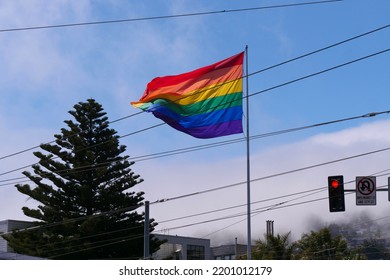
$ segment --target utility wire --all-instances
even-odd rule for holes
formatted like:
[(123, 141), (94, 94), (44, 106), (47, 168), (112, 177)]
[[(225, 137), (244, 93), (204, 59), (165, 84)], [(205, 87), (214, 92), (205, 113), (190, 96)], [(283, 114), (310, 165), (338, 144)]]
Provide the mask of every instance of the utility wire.
[[(386, 150), (387, 149), (383, 149), (382, 151)], [(370, 115), (369, 113), (368, 115)], [(303, 170), (302, 168), (301, 170)]]
[[(289, 202), (303, 198), (313, 194), (306, 194), (312, 192), (318, 193), (327, 187), (322, 187), (312, 190), (299, 192), (293, 194), (285, 195), (275, 198), (268, 199), (258, 202), (264, 202), (282, 198), (286, 197), (299, 195), (304, 193), (304, 195), (290, 200), (259, 208), (252, 211), (251, 215), (254, 216), (267, 211), (304, 204), (321, 200), (328, 199), (326, 198), (315, 199), (294, 204), (285, 206)], [(239, 213), (230, 215), (200, 222), (195, 223), (187, 224), (183, 226), (178, 226), (173, 228), (169, 228), (169, 230), (198, 225), (200, 224), (227, 219), (239, 217), (247, 214), (245, 213)], [(166, 222), (169, 222), (190, 217), (219, 212), (220, 211), (234, 208), (236, 207), (230, 207), (228, 208), (218, 209), (214, 211), (187, 216), (159, 222), (159, 224)], [(68, 221), (59, 222), (41, 226), (33, 227), (28, 228), (19, 230), (19, 231), (35, 229), (41, 229), (45, 227), (50, 227), (55, 226), (59, 224), (72, 222), (72, 220), (66, 220)], [(68, 240), (71, 241), (76, 241), (81, 239), (94, 237), (118, 232), (122, 231), (129, 230), (129, 228), (125, 229), (93, 235), (86, 236), (75, 240)], [(90, 244), (96, 244), (109, 241), (111, 242), (115, 240), (115, 242), (109, 244), (113, 244), (121, 238), (113, 238), (115, 239), (101, 240)], [(74, 219), (74, 221), (87, 218), (92, 217), (90, 216), (86, 217), (81, 217), (77, 219)], [(64, 243), (69, 241), (58, 241), (54, 243), (56, 244)], [(92, 248), (95, 248), (106, 245), (99, 245)], [(157, 230), (154, 232), (164, 231), (165, 230)], [(116, 212), (122, 211), (119, 208)], [(0, 235), (10, 234), (8, 233), (4, 233)], [(48, 252), (53, 252), (56, 250), (52, 250)], [(226, 229), (232, 225), (225, 227)], [(134, 240), (134, 236), (130, 238)], [(257, 201), (252, 203), (258, 203)], [(107, 212), (102, 214), (108, 214)], [(241, 222), (239, 221), (233, 224)], [(138, 229), (141, 226), (137, 226)], [(136, 238), (142, 238), (140, 236)], [(123, 240), (121, 241), (125, 241), (129, 239)], [(70, 255), (71, 253), (65, 253)], [(133, 229), (136, 227), (134, 227), (130, 229)], [(280, 206), (285, 205), (282, 207)]]
[[(184, 228), (214, 222), (229, 219), (240, 217), (248, 214), (243, 212), (241, 213), (229, 215), (222, 217), (196, 222), (179, 226), (169, 228), (163, 230), (171, 230)], [(260, 208), (251, 211), (251, 215), (256, 214), (257, 214), (272, 210), (277, 209), (288, 207), (305, 204), (322, 200), (327, 199), (327, 196), (326, 198), (322, 198), (310, 200), (285, 206), (280, 206), (280, 204), (275, 204), (270, 206), (264, 207), (260, 209)]]
[[(323, 166), (340, 162), (358, 158), (383, 152), (390, 150), (390, 146), (385, 148), (379, 149), (364, 153), (357, 154), (352, 156), (345, 157), (334, 160), (329, 161), (311, 165), (299, 168), (273, 174), (249, 180), (251, 182), (255, 182), (273, 178), (282, 176), (299, 172), (312, 169)], [(152, 204), (166, 202), (193, 196), (221, 190), (234, 187), (240, 185), (247, 184), (246, 180), (241, 182), (239, 182), (218, 187), (196, 192), (186, 194), (174, 197), (167, 198), (158, 200), (149, 204)]]
[(114, 20), (98, 21), (86, 22), (74, 23), (51, 25), (40, 26), (24, 27), (16, 28), (0, 29), (0, 32), (5, 32), (26, 31), (48, 29), (60, 28), (73, 27), (88, 26), (106, 24), (110, 24), (132, 22), (143, 21), (156, 20), (178, 18), (209, 15), (222, 14), (244, 12), (260, 10), (301, 6), (330, 3), (335, 2), (340, 2), (344, 0), (329, 0), (327, 1), (321, 1), (287, 4), (267, 6), (256, 7), (246, 8), (232, 9), (212, 11), (198, 12), (182, 14), (157, 16), (137, 18), (123, 19)]
[[(195, 217), (211, 214), (216, 214), (214, 213), (230, 210), (247, 206), (247, 204), (241, 204), (237, 205), (221, 208), (216, 209), (204, 212), (193, 214), (185, 216), (182, 216), (161, 221), (158, 222), (159, 225), (164, 223), (176, 221)], [(312, 195), (311, 192), (317, 193), (324, 190), (327, 187), (322, 187), (314, 189), (302, 191), (300, 192), (292, 193), (276, 197), (250, 202), (251, 205), (267, 202), (284, 198), (300, 195), (304, 194), (304, 196), (290, 200), (291, 201), (295, 200), (300, 199), (309, 195)], [(278, 203), (277, 203), (273, 205), (278, 205), (287, 203), (290, 201), (286, 201)], [(273, 206), (272, 204), (272, 206), (267, 206), (262, 208), (269, 208)]]
[(140, 239), (144, 238), (144, 235), (135, 235), (137, 236), (132, 236), (128, 238), (124, 239), (125, 238), (121, 238), (113, 240), (106, 240), (102, 242), (108, 241), (109, 243), (93, 246), (94, 247), (80, 249), (66, 253), (59, 254), (55, 255), (49, 256), (49, 258), (58, 258), (67, 255), (69, 255), (77, 253), (104, 247), (116, 244), (122, 243), (133, 240)]
[[(114, 239), (108, 239), (110, 240), (100, 241), (103, 242), (111, 242), (107, 244), (98, 245), (94, 246), (91, 248), (85, 248), (78, 250), (77, 251), (78, 252), (97, 248), (105, 246), (108, 246), (114, 244), (116, 244), (121, 241), (120, 240)], [(122, 240), (124, 242), (129, 240), (133, 240), (143, 238), (143, 236), (139, 235), (137, 236), (132, 236), (126, 239)], [(72, 252), (61, 254), (54, 256), (55, 255), (50, 256), (51, 258), (58, 257), (71, 254), (77, 252), (75, 251), (73, 251)], [(194, 223), (186, 225), (185, 226), (185, 227), (192, 226), (200, 224), (202, 224), (202, 222), (198, 222), (200, 223)], [(389, 216), (385, 217), (384, 217), (373, 220), (374, 221), (388, 218)], [(153, 232), (162, 232), (166, 229), (162, 230), (156, 230)], [(223, 217), (220, 219), (227, 219), (230, 217)], [(175, 230), (176, 229), (180, 227), (175, 227)], [(208, 234), (207, 236), (201, 238), (203, 238), (209, 236)], [(170, 230), (173, 229), (174, 229), (174, 228), (170, 228)], [(47, 251), (50, 252), (55, 252), (53, 251)], [(262, 212), (258, 212), (257, 214), (258, 214)], [(210, 222), (208, 221), (203, 221), (206, 222)], [(99, 244), (97, 243), (92, 243), (95, 244)], [(238, 223), (242, 221), (237, 222)]]
[[(283, 198), (289, 196), (294, 196), (299, 194), (303, 194), (312, 192), (316, 192), (314, 194), (318, 193), (326, 189), (328, 187), (326, 186), (327, 187), (322, 187), (311, 190), (305, 191), (298, 193), (288, 195), (274, 198), (274, 199), (278, 199)], [(269, 205), (267, 211), (272, 210), (276, 210), (276, 209), (288, 207), (286, 204), (291, 201), (299, 199), (299, 198), (298, 198), (283, 202), (276, 204), (271, 208)], [(206, 235), (205, 237), (212, 235), (220, 231), (240, 223), (246, 221), (246, 219), (242, 219), (242, 220), (233, 223)], [(377, 174), (383, 173), (385, 171), (381, 171), (379, 172), (375, 172), (369, 176), (373, 176)], [(345, 182), (344, 185), (356, 182), (356, 180), (350, 180), (352, 181)], [(387, 185), (383, 185), (376, 188), (379, 189), (388, 187)], [(374, 220), (372, 221), (374, 221), (390, 217), (389, 215), (385, 217)], [(259, 212), (255, 214), (252, 214), (252, 218), (253, 217), (263, 212)], [(313, 194), (307, 194), (305, 195), (300, 197), (300, 198), (309, 196)], [(383, 175), (378, 175), (381, 176), (385, 176), (390, 174), (381, 174)], [(274, 200), (272, 199), (266, 199), (265, 201)], [(348, 193), (345, 195), (352, 195), (352, 193)], [(321, 200), (325, 199), (327, 198), (321, 198)], [(283, 206), (285, 207), (278, 207), (280, 206), (284, 205)], [(389, 170), (384, 170), (387, 171)]]
[[(205, 149), (228, 145), (237, 143), (247, 140), (244, 138), (238, 138), (230, 140), (222, 141), (207, 144), (172, 150), (140, 156), (138, 156), (131, 158), (132, 161), (137, 162), (159, 158), (169, 156), (191, 152), (197, 151)], [(373, 117), (384, 114), (389, 114), (390, 110), (385, 111), (368, 113), (367, 114), (350, 117), (346, 118), (318, 123), (310, 125), (282, 130), (263, 134), (253, 135), (250, 138), (250, 140), (254, 140), (284, 134), (327, 125), (363, 118)], [(122, 161), (123, 159), (119, 160), (115, 160), (92, 165), (81, 166), (81, 167), (62, 170), (56, 173), (56, 174), (60, 175), (65, 172), (68, 174), (73, 173), (88, 171), (99, 168), (109, 165), (118, 161)], [(4, 175), (20, 170), (30, 167), (35, 164), (29, 165), (1, 173), (0, 175)], [(26, 179), (23, 177), (18, 177), (10, 179), (0, 180), (0, 183), (13, 181), (17, 180)], [(8, 183), (0, 185), (1, 186), (9, 185), (14, 183)]]
[[(383, 54), (389, 51), (390, 51), (390, 48), (383, 50), (363, 57), (334, 66), (302, 77), (271, 87), (260, 91), (249, 94), (246, 96), (241, 99), (245, 99), (259, 94), (279, 88), (300, 81), (334, 70), (354, 63), (379, 55)], [(187, 94), (186, 96), (182, 96), (172, 102), (176, 102), (182, 99), (188, 98)], [(201, 91), (196, 91), (190, 95), (196, 95), (205, 90), (199, 90)], [(214, 108), (218, 108), (220, 106), (224, 106), (228, 103), (226, 103), (215, 106)], [(233, 81), (229, 81), (224, 83), (223, 84), (234, 82)], [(222, 85), (218, 85), (214, 87), (217, 88), (221, 86)], [(234, 102), (238, 100), (234, 100), (230, 102)], [(164, 122), (168, 124), (170, 123), (168, 122)], [(173, 122), (175, 121), (174, 119)]]
[[(323, 51), (340, 45), (351, 41), (385, 29), (390, 27), (390, 24), (388, 24), (361, 34), (347, 39), (327, 46), (311, 52), (305, 54), (268, 67), (262, 69), (249, 74), (246, 76), (252, 76), (263, 72), (283, 65), (294, 61)], [(1, 160), (14, 156), (36, 149), (40, 147), (40, 144), (32, 147), (13, 153), (0, 157), (0, 161)], [(109, 124), (115, 123), (135, 116), (145, 113), (145, 111), (141, 111), (136, 113), (128, 115), (109, 122)], [(52, 140), (54, 141), (47, 142), (44, 144), (52, 144), (57, 140)], [(265, 90), (254, 94), (258, 94), (272, 89), (267, 89)], [(152, 127), (145, 129), (146, 131)], [(291, 80), (288, 84), (292, 82)], [(144, 130), (138, 131), (140, 132)]]
[(390, 51), (390, 48), (389, 48), (378, 52), (353, 60), (322, 70), (302, 77), (283, 83), (251, 94), (247, 97), (250, 97), (270, 91), (296, 82), (322, 74), (354, 63), (379, 55), (383, 54), (389, 51)]
[[(126, 137), (140, 133), (160, 126), (165, 125), (165, 123), (159, 123), (161, 124), (154, 125), (134, 132), (123, 135), (118, 137), (114, 137), (111, 139), (107, 141), (101, 142), (94, 145), (88, 146), (78, 150), (72, 152), (79, 152), (93, 148), (102, 145), (109, 143), (112, 141), (116, 141), (118, 139)], [(9, 171), (1, 173), (0, 172), (0, 176), (4, 175), (30, 167), (38, 163), (34, 163), (32, 164), (26, 165), (22, 167)], [(103, 166), (112, 163), (125, 160), (128, 158), (125, 156), (118, 160), (113, 160), (108, 162), (100, 163), (95, 164), (90, 166)], [(85, 168), (83, 167), (77, 167), (79, 168), (75, 168), (64, 170), (63, 171), (79, 169)], [(56, 157), (52, 157), (51, 160), (60, 158), (57, 155)], [(56, 142), (56, 140), (51, 141), (53, 142), (48, 142), (51, 143)]]
[[(185, 227), (187, 227), (199, 225), (211, 222), (213, 222), (221, 220), (229, 219), (245, 215), (245, 213), (240, 213), (242, 214), (231, 215), (218, 218), (210, 220), (207, 220), (199, 222), (187, 224), (183, 226), (180, 226), (169, 228), (169, 230), (178, 229)], [(93, 249), (118, 243), (121, 240), (115, 239), (111, 239), (107, 240), (103, 240), (92, 244), (96, 244), (104, 242), (109, 242), (111, 243), (94, 246), (91, 248), (78, 250), (77, 252)], [(254, 216), (264, 212), (272, 210), (277, 209), (277, 204), (276, 204), (272, 206), (268, 206), (268, 209), (258, 209), (254, 212), (257, 212), (251, 216)], [(123, 240), (122, 238), (122, 242), (124, 242), (130, 240), (139, 239), (144, 237), (140, 235), (137, 236), (133, 236)], [(50, 256), (53, 257), (57, 257), (70, 254), (76, 252), (74, 251), (71, 252), (54, 256)], [(386, 216), (384, 217), (378, 218), (371, 221), (375, 221), (389, 218), (390, 216)], [(323, 198), (321, 199), (317, 199), (304, 202), (307, 203), (314, 202), (320, 200), (325, 199)], [(155, 230), (154, 233), (166, 231), (168, 229), (163, 229), (161, 230)], [(205, 238), (217, 232), (213, 232), (213, 233), (207, 235), (201, 238)], [(237, 224), (245, 220), (241, 220), (233, 224)], [(303, 204), (302, 202), (298, 205)], [(227, 228), (231, 226), (227, 226), (226, 228)], [(49, 251), (52, 252), (54, 251)]]
[[(312, 74), (308, 75), (277, 85), (248, 95), (248, 97), (243, 97), (246, 98), (251, 97), (260, 94), (279, 88), (293, 83), (325, 73), (357, 62), (382, 54), (386, 53), (386, 52), (390, 51), (390, 48), (384, 50), (365, 56), (351, 61), (328, 68), (321, 71), (316, 72)], [(151, 129), (165, 124), (166, 123), (161, 123), (157, 125), (156, 125), (131, 133), (121, 136), (118, 138), (122, 138)], [(1, 173), (0, 176), (3, 175), (19, 170), (23, 169), (32, 165), (28, 165), (13, 171)], [(105, 144), (113, 140), (110, 140), (105, 142), (99, 143), (93, 146), (94, 147), (98, 145), (100, 145)], [(86, 147), (85, 149), (92, 148), (90, 147)]]
[[(38, 148), (43, 144), (41, 144), (16, 152), (0, 157), (0, 161), (1, 160), (18, 155)], [(111, 124), (116, 122), (121, 121), (125, 119), (133, 117), (140, 114), (145, 113), (142, 111), (127, 116), (116, 119), (112, 121), (109, 121), (108, 124)], [(153, 128), (153, 126), (133, 133), (131, 134), (134, 134), (139, 133), (149, 129)], [(54, 143), (58, 140), (53, 140), (51, 141), (43, 143), (45, 144), (45, 145)], [(82, 133), (86, 131), (81, 131), (78, 133), (76, 133), (70, 136), (74, 136)]]
[(38, 147), (39, 147), (39, 146), (38, 145)]
[(330, 45), (324, 47), (314, 51), (304, 54), (288, 60), (282, 62), (269, 67), (264, 68), (260, 70), (253, 72), (247, 75), (249, 77), (272, 69), (283, 65), (292, 62), (309, 56), (332, 48), (346, 43), (357, 39), (377, 32), (386, 29), (390, 27), (390, 24), (388, 24), (369, 31), (349, 38)]
[[(290, 201), (286, 201), (281, 203), (275, 204), (271, 206), (263, 207), (259, 209), (257, 209), (252, 213), (260, 213), (265, 211), (264, 208), (268, 211), (272, 209), (278, 209), (286, 207), (287, 206), (281, 206), (289, 202), (293, 201), (291, 200)], [(316, 200), (311, 200), (307, 202), (297, 203), (289, 206), (299, 205), (304, 204), (310, 202), (318, 201), (320, 199), (314, 199)], [(221, 219), (226, 219), (236, 217), (241, 215), (239, 214), (235, 214), (237, 215), (224, 217)], [(279, 198), (295, 195), (296, 195), (307, 192), (307, 191), (303, 192), (287, 195), (280, 197)], [(178, 220), (178, 218), (174, 219), (172, 219), (167, 221), (159, 222), (161, 223), (176, 220)], [(268, 199), (261, 202), (273, 200), (277, 198), (271, 198), (273, 199)], [(185, 225), (184, 227), (185, 227), (192, 225), (196, 225), (200, 223), (194, 223), (196, 224)], [(228, 209), (229, 208), (225, 208), (214, 212), (216, 212)], [(121, 211), (125, 211), (122, 209), (114, 211), (116, 212)], [(87, 217), (85, 217), (81, 217), (77, 219), (83, 219)], [(202, 215), (207, 213), (200, 213), (199, 215)], [(54, 226), (57, 224), (52, 224), (49, 226)], [(382, 173), (384, 171), (382, 171), (378, 173)], [(295, 198), (294, 200), (298, 199), (299, 198)], [(316, 190), (318, 189), (314, 190), (312, 191), (318, 191)], [(256, 202), (254, 203), (258, 203), (260, 202)], [(230, 208), (234, 208), (236, 207), (232, 207)], [(193, 216), (197, 216), (197, 215), (193, 215)], [(72, 221), (68, 221), (66, 222), (70, 222)], [(214, 219), (215, 220), (210, 220), (212, 221), (216, 220)], [(106, 214), (108, 213), (103, 213)], [(210, 221), (205, 221), (208, 222)]]
[[(306, 194), (306, 195), (287, 201), (279, 203), (273, 205), (260, 208), (254, 210), (252, 216), (254, 216), (267, 211), (298, 205), (325, 199), (327, 198), (315, 199), (282, 207), (280, 206), (292, 201), (311, 195), (312, 194)], [(144, 236), (133, 236), (127, 239), (116, 238), (104, 240), (99, 241), (91, 244), (100, 244), (104, 242), (109, 242), (111, 243), (100, 245), (94, 246), (91, 248), (86, 249), (84, 248), (78, 251), (88, 250), (118, 243), (119, 242), (124, 242), (128, 240), (133, 239), (141, 238)], [(183, 226), (179, 226), (171, 228), (169, 230), (175, 229), (192, 226), (198, 225), (215, 221), (223, 220), (238, 217), (246, 214), (244, 213), (237, 213), (239, 214), (230, 215), (210, 220), (195, 223), (187, 224)], [(303, 193), (317, 191), (325, 188), (319, 188), (311, 191), (306, 191), (294, 194), (286, 195), (282, 197), (301, 194)], [(83, 237), (85, 238), (98, 236), (118, 232), (116, 231), (106, 233), (94, 235)], [(73, 252), (66, 253), (61, 255), (51, 256), (52, 257), (56, 257), (73, 253), (77, 251), (71, 251)], [(241, 222), (242, 220), (226, 227), (227, 228), (233, 225)], [(204, 238), (217, 232), (221, 230), (211, 233), (206, 236), (202, 238)], [(165, 231), (166, 229), (162, 230), (156, 230), (155, 232)], [(383, 217), (375, 220), (380, 220), (388, 217)], [(57, 250), (51, 250), (47, 252), (53, 252)], [(63, 243), (61, 242), (56, 242), (56, 244)], [(177, 220), (177, 219), (173, 219), (168, 221)], [(267, 201), (272, 200), (271, 198)], [(74, 246), (77, 247), (78, 245)]]
[[(255, 209), (251, 211), (251, 216), (253, 217), (261, 213), (269, 211), (278, 209), (291, 207), (318, 201), (328, 199), (328, 197), (323, 197), (287, 205), (286, 204), (292, 201), (304, 198), (305, 197), (313, 195), (313, 194), (306, 194), (297, 198), (281, 202)], [(265, 200), (263, 201), (268, 201), (288, 196), (293, 196), (304, 193), (313, 192), (315, 194), (321, 192), (328, 187), (322, 187), (315, 189), (311, 190), (283, 196), (275, 198)], [(207, 223), (214, 221), (239, 217), (247, 214), (246, 212), (238, 213), (210, 220), (202, 221)], [(223, 228), (223, 230), (233, 225), (237, 224), (246, 220), (244, 219)], [(197, 223), (188, 224), (183, 227), (202, 224), (202, 222), (195, 222)], [(177, 229), (181, 227), (177, 226), (178, 227), (173, 228), (163, 229), (166, 230)], [(176, 221), (181, 218), (171, 219)], [(384, 185), (379, 188), (388, 187)], [(210, 235), (215, 233), (211, 233), (206, 236)], [(346, 195), (352, 195), (350, 193)], [(161, 223), (163, 222), (159, 222), (159, 224)]]
[[(206, 223), (229, 219), (246, 215), (245, 213), (238, 213), (234, 214), (225, 216), (213, 219), (194, 223), (186, 224), (186, 225), (169, 228), (169, 230), (198, 225)], [(308, 196), (308, 194), (298, 198), (292, 199), (288, 201), (283, 202), (255, 209), (251, 215), (254, 216), (264, 212), (281, 208), (285, 208), (279, 206), (298, 199)], [(111, 242), (108, 244), (94, 246), (90, 249), (96, 248), (116, 243), (122, 241), (124, 242), (130, 239), (142, 238), (144, 236), (133, 236), (128, 239), (117, 238), (105, 240), (101, 240), (90, 244), (97, 244), (105, 242)], [(299, 203), (292, 205), (284, 206), (289, 207), (317, 201), (322, 200), (327, 198), (323, 198), (319, 199), (316, 199)], [(320, 188), (310, 191), (306, 191), (294, 194), (286, 195), (279, 198), (294, 195), (296, 195), (308, 192), (313, 192), (313, 191), (317, 192), (324, 188)], [(100, 234), (88, 236), (79, 239), (92, 237), (109, 234), (117, 232), (116, 231)], [(157, 230), (154, 232), (161, 232), (167, 229)], [(76, 252), (74, 251), (64, 254), (65, 255), (70, 254)], [(34, 229), (32, 228), (28, 228), (24, 230)], [(64, 242), (55, 242), (59, 244)], [(168, 221), (177, 220), (177, 219), (173, 219)], [(166, 221), (160, 222), (158, 224), (165, 222)], [(128, 228), (122, 230), (129, 230)], [(52, 250), (48, 252), (55, 252)], [(55, 257), (61, 256), (60, 254)], [(242, 222), (240, 221), (234, 224)], [(70, 241), (75, 241), (74, 239)], [(68, 241), (63, 241), (66, 242)]]
[[(309, 196), (314, 194), (308, 194), (307, 194), (294, 199), (293, 199), (286, 201), (281, 202), (273, 205), (255, 209), (251, 211), (251, 217), (252, 218), (264, 212), (269, 211), (270, 211), (281, 205), (283, 205), (294, 200), (296, 200)], [(203, 238), (205, 238), (209, 236), (219, 232), (237, 224), (238, 224), (247, 220), (248, 219), (242, 219), (240, 220), (215, 231), (212, 232), (202, 237)], [(313, 192), (317, 193), (323, 191), (324, 187), (323, 187), (312, 190), (302, 192), (295, 194), (293, 194), (294, 196), (302, 193)], [(242, 213), (243, 216), (247, 213)], [(256, 212), (256, 214), (252, 214), (254, 212)], [(261, 210), (260, 211), (260, 212), (257, 211)]]
[[(185, 148), (156, 153), (142, 156), (138, 156), (132, 157), (132, 161), (138, 162), (163, 157), (185, 153), (206, 149), (211, 148), (233, 144), (241, 142), (246, 141), (246, 138), (236, 138), (230, 140), (222, 141), (201, 145), (194, 146)], [(250, 140), (254, 140), (267, 137), (275, 136), (288, 133), (314, 128), (346, 121), (355, 120), (360, 118), (364, 118), (373, 117), (384, 114), (389, 114), (390, 110), (385, 111), (368, 113), (367, 114), (346, 118), (325, 122), (304, 126), (287, 129), (277, 131), (263, 134), (254, 135), (250, 136)]]
[[(96, 245), (88, 249), (92, 249), (110, 245), (115, 244), (119, 242), (124, 242), (133, 239), (142, 238), (143, 236), (132, 236), (127, 239), (123, 239), (123, 237), (120, 237), (112, 239), (101, 240), (90, 244), (91, 245)], [(212, 220), (204, 221), (197, 223), (188, 224), (183, 226), (182, 227), (186, 227), (205, 223), (237, 217), (244, 215), (244, 214), (241, 213), (218, 218)], [(87, 236), (74, 240), (69, 240), (52, 243), (50, 245), (60, 244), (66, 242), (77, 241), (86, 238), (90, 238), (98, 236), (105, 235), (118, 232), (117, 230), (112, 232), (104, 233), (100, 234)], [(62, 223), (60, 222), (54, 223), (47, 225), (32, 227), (20, 230), (19, 231), (36, 229), (40, 229), (55, 226)], [(81, 251), (86, 250), (87, 249), (81, 249), (67, 253), (53, 256), (51, 256), (52, 258), (70, 254)], [(55, 249), (47, 251), (45, 252), (54, 252), (60, 249)], [(72, 220), (67, 220), (63, 222), (66, 223), (72, 222)], [(268, 206), (263, 208), (265, 208), (269, 210), (272, 206)], [(111, 242), (106, 244), (100, 245), (96, 244), (105, 243), (107, 242)], [(131, 230), (128, 228), (119, 231)], [(162, 221), (158, 224), (163, 223), (168, 221)], [(74, 248), (76, 248), (80, 245), (75, 245)], [(0, 235), (10, 234), (8, 233), (4, 233)], [(44, 250), (44, 247), (39, 247), (43, 250)], [(181, 227), (174, 227), (176, 229)], [(275, 204), (275, 206), (281, 204)], [(83, 219), (88, 217), (82, 217)], [(300, 192), (301, 194), (305, 192)], [(291, 195), (286, 195), (285, 197)], [(176, 218), (172, 220), (177, 220)], [(300, 193), (295, 194), (295, 195), (299, 194)], [(76, 219), (79, 220), (81, 219)], [(35, 246), (30, 246), (33, 247)]]

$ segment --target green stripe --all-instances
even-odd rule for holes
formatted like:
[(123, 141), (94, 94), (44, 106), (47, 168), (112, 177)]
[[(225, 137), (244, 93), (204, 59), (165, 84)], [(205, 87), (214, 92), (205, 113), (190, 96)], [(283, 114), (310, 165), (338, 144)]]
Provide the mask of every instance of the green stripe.
[[(242, 105), (242, 92), (236, 92), (238, 93), (233, 93), (226, 95), (204, 100), (199, 102), (187, 105), (178, 105), (167, 100), (163, 99), (157, 99), (152, 102), (156, 106), (163, 106), (176, 113), (182, 116), (187, 116), (207, 113), (212, 111), (224, 109), (229, 107), (240, 106)], [(150, 106), (150, 102), (148, 105), (147, 103), (140, 108), (142, 109)]]

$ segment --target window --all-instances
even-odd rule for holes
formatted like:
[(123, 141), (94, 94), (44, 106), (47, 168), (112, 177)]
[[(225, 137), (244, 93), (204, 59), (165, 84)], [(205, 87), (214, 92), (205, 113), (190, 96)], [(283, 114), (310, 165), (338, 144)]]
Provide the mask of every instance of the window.
[(190, 260), (201, 260), (205, 259), (205, 248), (204, 246), (194, 245), (187, 245), (187, 259)]

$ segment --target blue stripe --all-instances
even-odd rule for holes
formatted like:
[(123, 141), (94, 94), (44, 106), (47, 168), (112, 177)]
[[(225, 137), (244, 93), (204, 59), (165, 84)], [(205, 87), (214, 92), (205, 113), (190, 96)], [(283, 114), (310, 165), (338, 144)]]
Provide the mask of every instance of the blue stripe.
[(181, 116), (175, 113), (164, 107), (159, 107), (157, 111), (153, 112), (154, 115), (169, 124), (175, 124), (185, 128), (206, 127), (218, 124), (235, 120), (242, 120), (242, 106), (234, 106), (236, 107), (231, 107), (220, 110), (218, 110), (203, 114), (199, 114), (191, 116)]

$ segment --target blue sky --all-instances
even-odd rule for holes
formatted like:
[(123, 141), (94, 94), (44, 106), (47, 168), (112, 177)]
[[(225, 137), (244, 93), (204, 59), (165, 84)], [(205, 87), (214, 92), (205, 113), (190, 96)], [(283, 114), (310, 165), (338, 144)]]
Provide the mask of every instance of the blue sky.
[[(8, 155), (52, 140), (64, 125), (74, 104), (92, 97), (103, 105), (111, 121), (139, 112), (129, 104), (139, 99), (147, 83), (155, 77), (182, 73), (210, 64), (242, 51), (248, 44), (249, 74), (389, 24), (390, 1), (347, 0), (338, 2), (197, 16), (72, 27), (6, 32), (0, 32), (0, 83), (2, 91), (0, 101), (1, 156)], [(390, 51), (382, 54), (294, 83), (250, 97), (251, 134), (255, 135), (375, 112), (390, 110), (390, 75), (388, 70)], [(389, 120), (387, 114), (369, 119), (362, 119), (251, 141), (252, 178), (259, 178), (390, 146)], [(6, 29), (74, 23), (152, 17), (301, 3), (306, 1), (253, 1), (248, 0), (232, 1), (178, 1), (40, 1), (9, 1), (0, 2), (0, 29)], [(134, 171), (146, 180), (136, 188), (145, 192), (145, 198), (152, 201), (220, 187), (245, 180), (245, 144), (241, 143), (135, 163)], [(237, 235), (241, 242), (245, 242), (246, 226), (243, 216), (186, 227), (182, 226), (246, 212), (244, 207), (225, 211), (216, 210), (246, 203), (245, 184), (220, 191), (210, 192), (151, 206), (151, 216), (161, 223), (156, 229), (168, 233), (211, 238), (215, 244), (224, 239), (232, 242)], [(252, 76), (249, 80), (249, 94), (256, 93), (390, 48), (390, 27), (353, 41)], [(369, 175), (389, 168), (386, 151), (353, 160), (255, 182), (252, 186), (252, 200), (259, 201), (327, 186), (327, 175), (344, 174), (346, 182), (362, 175)], [(383, 193), (378, 193), (377, 206), (357, 207), (353, 196), (347, 196), (347, 209), (345, 213), (329, 214), (326, 200), (267, 211), (253, 217), (253, 239), (262, 238), (266, 220), (275, 219), (275, 232), (291, 231), (297, 238), (303, 232), (310, 230), (314, 221), (327, 222), (352, 219), (363, 212), (376, 217), (385, 216), (390, 204)], [(212, 140), (198, 140), (165, 126), (120, 139), (131, 157), (237, 138), (240, 134)], [(10, 185), (0, 187), (0, 219), (25, 219), (21, 211), (23, 205), (35, 205)], [(144, 113), (112, 124), (120, 136), (161, 123), (151, 115)], [(32, 151), (0, 160), (0, 173), (35, 163)], [(328, 196), (325, 187), (321, 193), (284, 204), (286, 205)], [(23, 176), (20, 170), (0, 177), (3, 181)], [(166, 222), (162, 222), (208, 211), (212, 214)], [(253, 205), (254, 209), (273, 205), (273, 200)], [(385, 185), (388, 177), (383, 176), (377, 179), (379, 185)]]

